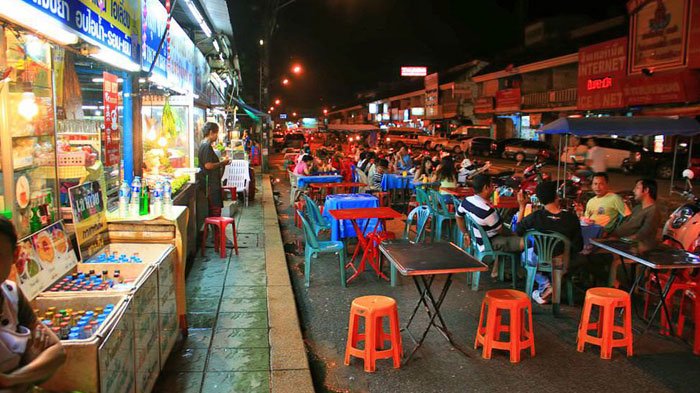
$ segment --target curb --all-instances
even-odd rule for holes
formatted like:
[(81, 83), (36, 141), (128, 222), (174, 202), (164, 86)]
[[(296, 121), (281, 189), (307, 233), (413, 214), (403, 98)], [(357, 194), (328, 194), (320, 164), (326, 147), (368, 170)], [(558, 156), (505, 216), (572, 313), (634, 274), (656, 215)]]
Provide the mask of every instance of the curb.
[(262, 184), (262, 195), (265, 256), (266, 264), (270, 353), (270, 392), (275, 393), (289, 392), (291, 387), (297, 393), (314, 392), (313, 384), (306, 351), (302, 337), (294, 295), (286, 260), (276, 207), (274, 202), (270, 175), (263, 175)]

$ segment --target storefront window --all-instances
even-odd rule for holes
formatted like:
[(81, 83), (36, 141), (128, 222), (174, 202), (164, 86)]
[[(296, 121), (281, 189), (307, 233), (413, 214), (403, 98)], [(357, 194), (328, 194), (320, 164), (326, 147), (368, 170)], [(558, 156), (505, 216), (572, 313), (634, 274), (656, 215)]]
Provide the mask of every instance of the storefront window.
[(178, 99), (162, 97), (153, 97), (142, 106), (142, 123), (144, 158), (144, 176), (177, 176), (181, 170), (190, 167), (189, 156), (189, 114), (190, 106), (180, 105)]
[(0, 193), (0, 211), (7, 216), (11, 215), (21, 238), (26, 236), (58, 220), (57, 204), (56, 163), (54, 127), (53, 91), (51, 45), (33, 36), (0, 28), (0, 38), (4, 51), (0, 52), (0, 112), (8, 115), (0, 117), (0, 141), (2, 165), (2, 177)]

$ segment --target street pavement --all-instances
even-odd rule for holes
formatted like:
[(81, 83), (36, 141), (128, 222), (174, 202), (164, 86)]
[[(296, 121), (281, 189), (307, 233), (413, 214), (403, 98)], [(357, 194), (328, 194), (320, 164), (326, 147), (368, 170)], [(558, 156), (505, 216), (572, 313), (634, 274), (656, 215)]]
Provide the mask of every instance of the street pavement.
[[(481, 301), (486, 289), (504, 287), (504, 283), (493, 281), (488, 274), (482, 274), (480, 292), (469, 290), (464, 275), (457, 275), (443, 306), (443, 315), (458, 344), (467, 350), (469, 358), (452, 349), (440, 335), (432, 330), (424, 345), (414, 356), (411, 362), (393, 370), (390, 360), (378, 361), (376, 373), (364, 373), (361, 361), (354, 359), (348, 367), (343, 364), (350, 304), (354, 298), (370, 294), (390, 296), (397, 300), (401, 325), (405, 323), (417, 299), (417, 293), (412, 283), (404, 277), (396, 288), (367, 272), (343, 289), (338, 283), (337, 256), (324, 256), (313, 260), (310, 289), (303, 286), (303, 234), (293, 224), (292, 211), (288, 203), (289, 186), (280, 155), (271, 160), (273, 177), (278, 179), (273, 188), (279, 195), (278, 212), (287, 258), (316, 389), (320, 392), (434, 392), (496, 391), (527, 392), (537, 391), (582, 392), (612, 391), (617, 392), (697, 392), (700, 385), (700, 357), (694, 356), (687, 342), (659, 335), (654, 327), (635, 342), (635, 356), (627, 359), (621, 350), (615, 350), (612, 361), (600, 360), (599, 351), (589, 345), (584, 353), (576, 352), (576, 332), (580, 314), (580, 293), (576, 307), (562, 306), (562, 316), (554, 318), (550, 306), (534, 305), (535, 337), (537, 354), (533, 359), (524, 350), (520, 364), (510, 364), (507, 352), (495, 351), (492, 360), (481, 359), (481, 352), (472, 349)], [(636, 177), (613, 173), (611, 182), (614, 186), (631, 188)], [(421, 333), (427, 324), (427, 317), (420, 309), (412, 331)], [(413, 350), (413, 342), (403, 334), (404, 353)], [(496, 170), (511, 166), (512, 162), (494, 160)], [(388, 228), (394, 231), (403, 228), (404, 222), (397, 219)], [(635, 327), (642, 323), (635, 318)]]

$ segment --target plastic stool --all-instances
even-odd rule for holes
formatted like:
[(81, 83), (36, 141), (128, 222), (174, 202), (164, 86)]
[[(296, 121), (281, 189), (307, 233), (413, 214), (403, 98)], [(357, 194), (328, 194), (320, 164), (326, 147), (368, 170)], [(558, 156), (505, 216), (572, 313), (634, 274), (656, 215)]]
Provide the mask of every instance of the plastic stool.
[(231, 201), (236, 201), (237, 199), (237, 187), (233, 186), (221, 186), (222, 190), (223, 198), (225, 199), (227, 190), (231, 195)]
[[(612, 288), (589, 288), (586, 292), (582, 315), (579, 326), (577, 341), (577, 350), (583, 353), (586, 343), (601, 346), (601, 359), (611, 359), (613, 347), (626, 347), (628, 357), (633, 355), (633, 343), (631, 307), (630, 295), (624, 291)], [(615, 325), (615, 312), (616, 308), (624, 308), (624, 321), (622, 326)], [(590, 322), (591, 311), (594, 304), (600, 308), (598, 321)], [(589, 335), (588, 330), (597, 329), (598, 335), (594, 336)], [(622, 338), (614, 339), (614, 333), (622, 334)]]
[(224, 217), (206, 217), (204, 224), (204, 230), (201, 249), (201, 254), (204, 255), (205, 246), (208, 235), (208, 231), (209, 225), (213, 225), (217, 231), (214, 237), (214, 247), (216, 251), (219, 251), (221, 258), (226, 258), (226, 241), (225, 230), (229, 223), (232, 227), (233, 237), (233, 242), (236, 255), (238, 255), (237, 236), (235, 222), (234, 218)]
[[(535, 347), (532, 317), (532, 308), (530, 298), (523, 292), (509, 289), (487, 290), (482, 304), (479, 323), (474, 346), (476, 350), (479, 345), (483, 345), (482, 357), (490, 360), (493, 349), (506, 350), (510, 352), (510, 363), (519, 363), (521, 351), (529, 348), (533, 358), (535, 354)], [(502, 312), (507, 310), (509, 312), (510, 324), (506, 325), (501, 324)], [(509, 341), (499, 341), (500, 334), (505, 332), (509, 333)], [(528, 318), (528, 328), (525, 329), (524, 319)]]
[[(354, 299), (351, 306), (349, 324), (348, 337), (346, 345), (344, 364), (349, 365), (351, 356), (363, 359), (365, 372), (374, 372), (376, 368), (376, 360), (392, 358), (394, 367), (399, 369), (402, 355), (402, 346), (396, 301), (392, 298), (383, 296), (362, 296)], [(383, 317), (388, 317), (389, 321), (390, 333), (383, 332)], [(365, 333), (359, 333), (360, 316), (365, 318)], [(385, 341), (391, 341), (391, 348), (383, 349)], [(364, 341), (364, 348), (358, 348), (359, 341)]]
[[(295, 201), (294, 206), (296, 211), (305, 211), (305, 202), (302, 200), (300, 200), (296, 202)], [(298, 214), (294, 214), (294, 220), (295, 224), (298, 228), (302, 228), (302, 224), (301, 219), (300, 219)]]

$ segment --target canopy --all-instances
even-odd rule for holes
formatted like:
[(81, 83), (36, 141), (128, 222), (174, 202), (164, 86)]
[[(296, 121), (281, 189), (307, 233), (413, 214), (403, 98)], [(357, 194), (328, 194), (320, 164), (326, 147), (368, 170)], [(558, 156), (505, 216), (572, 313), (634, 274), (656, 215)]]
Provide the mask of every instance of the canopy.
[(328, 130), (357, 132), (377, 130), (379, 129), (377, 126), (369, 124), (329, 124), (327, 127)]
[(700, 125), (695, 119), (689, 118), (613, 116), (609, 117), (569, 118), (560, 118), (540, 128), (538, 132), (549, 134), (572, 134), (577, 136), (606, 135), (612, 134), (625, 137), (630, 136), (675, 135), (691, 136), (700, 134)]

